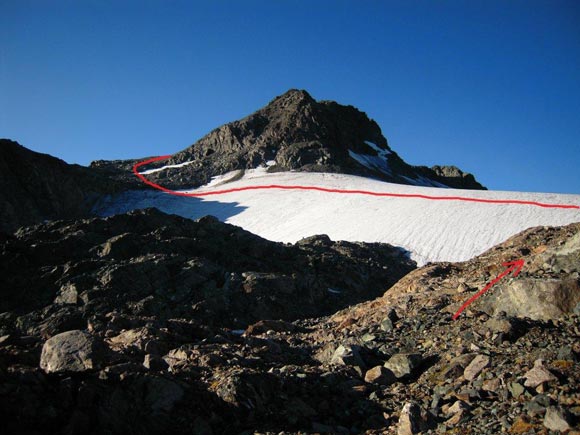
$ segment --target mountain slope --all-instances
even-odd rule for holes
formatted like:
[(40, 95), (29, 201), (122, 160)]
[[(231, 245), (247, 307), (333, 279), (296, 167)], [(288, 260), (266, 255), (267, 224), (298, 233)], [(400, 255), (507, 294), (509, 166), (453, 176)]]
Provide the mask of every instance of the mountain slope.
[[(251, 169), (272, 161), (270, 172), (295, 170), (309, 172), (345, 173), (370, 177), (405, 184), (476, 189), (484, 189), (471, 174), (466, 174), (454, 167), (415, 167), (404, 162), (389, 146), (378, 125), (364, 113), (351, 106), (346, 106), (330, 101), (315, 101), (305, 90), (291, 90), (271, 101), (268, 105), (245, 118), (219, 127), (191, 146), (173, 156), (165, 164), (153, 164), (148, 167), (152, 180), (170, 188), (186, 188), (200, 186), (210, 181), (211, 177), (234, 170)], [(128, 166), (125, 162), (109, 162), (99, 161), (91, 165), (113, 171), (117, 169), (118, 176), (126, 175)]]
[(21, 226), (33, 224), (47, 220), (88, 216), (97, 200), (104, 194), (117, 192), (122, 189), (118, 183), (103, 175), (97, 170), (69, 164), (54, 157), (32, 151), (11, 140), (0, 139), (0, 231), (11, 232)]
[[(389, 198), (364, 195), (295, 190), (265, 189), (234, 192), (200, 198), (179, 197), (157, 191), (132, 191), (112, 199), (98, 211), (104, 215), (122, 212), (136, 208), (156, 207), (164, 211), (192, 218), (210, 214), (222, 220), (242, 227), (269, 240), (291, 242), (316, 234), (327, 234), (334, 240), (385, 242), (405, 248), (419, 264), (435, 261), (465, 261), (479, 254), (512, 235), (532, 226), (545, 225), (561, 225), (580, 221), (580, 209), (557, 209), (515, 204), (493, 204), (459, 201), (438, 201), (416, 198)], [(442, 189), (395, 184), (351, 175), (296, 172), (270, 173), (266, 167), (243, 172), (236, 171), (214, 179), (209, 185), (192, 191), (196, 193), (269, 185), (287, 185), (316, 186), (331, 189), (343, 189), (437, 196), (459, 196), (488, 199), (513, 199), (549, 203), (580, 204), (580, 195), (572, 195)]]

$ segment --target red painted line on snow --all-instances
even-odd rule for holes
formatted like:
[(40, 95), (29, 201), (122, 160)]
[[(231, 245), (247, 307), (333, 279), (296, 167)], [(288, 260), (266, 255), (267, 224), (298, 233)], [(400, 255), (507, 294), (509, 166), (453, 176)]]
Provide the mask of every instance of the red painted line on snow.
[(415, 198), (431, 200), (458, 201), (474, 202), (496, 204), (509, 204), (530, 205), (545, 208), (576, 209), (580, 209), (580, 206), (567, 204), (551, 204), (532, 201), (492, 199), (486, 199), (455, 196), (435, 196), (419, 194), (409, 194), (367, 191), (363, 190), (334, 189), (315, 186), (289, 185), (265, 185), (251, 186), (204, 192), (180, 192), (169, 189), (147, 180), (143, 174), (139, 173), (138, 169), (142, 166), (172, 157), (167, 155), (149, 159), (134, 165), (133, 172), (142, 182), (154, 188), (169, 194), (186, 197), (200, 197), (224, 194), (243, 191), (272, 189), (285, 190), (293, 190), (316, 191), (331, 193), (368, 195), (378, 197), (411, 198)]

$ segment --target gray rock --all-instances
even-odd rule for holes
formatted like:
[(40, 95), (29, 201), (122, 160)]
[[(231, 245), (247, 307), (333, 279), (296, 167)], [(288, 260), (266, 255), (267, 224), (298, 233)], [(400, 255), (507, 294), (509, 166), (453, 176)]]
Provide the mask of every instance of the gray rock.
[(580, 285), (578, 280), (572, 278), (554, 279), (541, 279), (520, 277), (508, 284), (503, 283), (491, 294), (477, 303), (479, 308), (491, 315), (495, 315), (501, 311), (505, 311), (508, 316), (523, 318), (530, 318), (534, 320), (544, 320), (557, 319), (573, 312), (575, 306), (580, 300)]
[(46, 373), (52, 373), (81, 372), (98, 369), (104, 360), (105, 352), (104, 346), (100, 340), (93, 336), (85, 332), (77, 330), (72, 330), (56, 335), (46, 341), (42, 349), (40, 362), (40, 366)]
[(534, 367), (530, 370), (523, 376), (526, 380), (523, 384), (527, 387), (535, 388), (541, 384), (546, 382), (550, 382), (557, 381), (557, 379), (543, 364), (543, 360), (539, 359), (534, 362)]
[(464, 378), (468, 380), (473, 380), (480, 374), (482, 370), (489, 366), (490, 362), (489, 356), (483, 355), (477, 355), (465, 369), (464, 372)]
[(386, 318), (381, 322), (380, 326), (381, 330), (385, 332), (389, 332), (393, 330), (394, 329), (394, 325), (392, 320), (388, 318)]
[(421, 430), (421, 411), (419, 407), (416, 403), (412, 402), (406, 402), (403, 407), (400, 413), (399, 418), (397, 430), (397, 435), (411, 435), (419, 433)]
[(417, 367), (421, 364), (422, 358), (420, 354), (414, 353), (402, 353), (392, 356), (384, 365), (384, 367), (390, 370), (397, 378), (401, 378), (412, 374)]
[(508, 386), (508, 388), (512, 396), (512, 397), (517, 398), (522, 394), (523, 394), (525, 390), (523, 386), (518, 382), (511, 382)]
[(381, 385), (390, 385), (396, 381), (396, 377), (393, 372), (386, 368), (382, 366), (376, 366), (366, 372), (365, 377), (365, 382), (378, 384)]
[(557, 357), (559, 361), (560, 360), (576, 362), (577, 358), (575, 354), (570, 346), (564, 346), (559, 349)]
[(350, 345), (339, 345), (333, 354), (330, 363), (334, 365), (338, 365), (355, 366), (364, 369), (365, 365), (360, 355), (358, 346)]
[(574, 272), (580, 272), (580, 232), (571, 237), (561, 246), (559, 246), (549, 249), (538, 258), (538, 263), (548, 264), (552, 271), (559, 273), (565, 273), (570, 274)]
[(544, 418), (543, 425), (550, 430), (562, 432), (570, 429), (570, 424), (568, 420), (567, 416), (563, 410), (557, 407), (548, 407)]

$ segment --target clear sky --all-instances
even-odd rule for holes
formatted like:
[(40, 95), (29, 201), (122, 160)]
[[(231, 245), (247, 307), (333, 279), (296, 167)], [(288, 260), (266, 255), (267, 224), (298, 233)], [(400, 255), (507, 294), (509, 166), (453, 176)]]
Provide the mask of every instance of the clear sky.
[(472, 173), (490, 189), (580, 193), (580, 1), (536, 0), (380, 1), (266, 0), (262, 1), (88, 0), (0, 0), (0, 137), (11, 138), (36, 151), (52, 154), (72, 163), (88, 164), (91, 160), (132, 158), (173, 153), (186, 147), (216, 127), (249, 114), (290, 88), (307, 89), (315, 99), (329, 99), (358, 107), (379, 123), (392, 148), (411, 164), (453, 164)]

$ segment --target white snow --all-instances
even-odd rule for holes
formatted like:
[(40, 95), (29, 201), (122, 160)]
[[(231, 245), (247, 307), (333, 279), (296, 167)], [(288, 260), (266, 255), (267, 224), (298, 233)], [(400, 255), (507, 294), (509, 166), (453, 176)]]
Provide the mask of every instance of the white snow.
[(349, 156), (355, 160), (363, 166), (372, 170), (377, 170), (391, 176), (391, 171), (389, 166), (387, 157), (391, 152), (391, 151), (378, 147), (377, 145), (369, 141), (364, 141), (368, 146), (377, 152), (377, 155), (373, 155), (367, 154), (357, 153), (351, 150), (348, 150)]
[(448, 188), (448, 186), (444, 184), (438, 182), (427, 178), (422, 176), (419, 176), (415, 179), (405, 176), (401, 176), (411, 184), (417, 186), (428, 186), (435, 187)]
[(358, 153), (348, 149), (349, 156), (354, 159), (360, 164), (372, 170), (378, 170), (386, 174), (390, 175), (391, 171), (387, 161), (384, 157)]
[[(406, 249), (419, 264), (438, 261), (465, 261), (529, 227), (547, 225), (562, 225), (580, 221), (580, 210), (544, 208), (530, 205), (477, 203), (460, 201), (438, 201), (415, 198), (374, 197), (366, 195), (332, 193), (311, 191), (267, 189), (235, 192), (198, 198), (180, 197), (152, 190), (127, 192), (110, 200), (98, 210), (103, 215), (119, 213), (137, 208), (156, 207), (163, 211), (194, 219), (210, 214), (224, 221), (244, 228), (269, 240), (294, 243), (301, 238), (317, 234), (326, 234), (333, 240), (384, 242)], [(394, 184), (352, 175), (294, 172), (267, 173), (265, 168), (246, 171), (242, 179), (222, 184), (233, 176), (223, 176), (218, 186), (213, 182), (192, 192), (210, 192), (241, 187), (265, 185), (293, 185), (316, 186), (327, 188), (439, 196), (459, 196), (475, 198), (524, 200), (547, 203), (580, 205), (580, 195), (445, 189)]]
[(384, 157), (385, 157), (390, 154), (391, 154), (391, 151), (384, 149), (383, 149), (379, 147), (375, 144), (369, 141), (365, 141), (365, 143), (377, 152), (379, 156)]
[(180, 168), (189, 164), (193, 163), (192, 161), (189, 161), (178, 164), (168, 165), (158, 168), (156, 168), (140, 172), (140, 174), (145, 175), (154, 173), (169, 169), (176, 168)]

